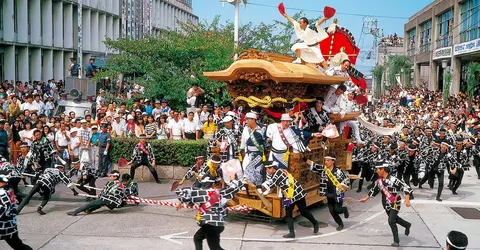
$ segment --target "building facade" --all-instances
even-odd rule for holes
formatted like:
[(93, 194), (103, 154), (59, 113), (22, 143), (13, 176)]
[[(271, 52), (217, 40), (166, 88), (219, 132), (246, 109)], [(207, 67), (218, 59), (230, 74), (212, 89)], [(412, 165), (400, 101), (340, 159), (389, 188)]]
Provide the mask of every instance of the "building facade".
[(163, 30), (179, 30), (181, 23), (191, 23), (198, 24), (198, 17), (193, 14), (192, 4), (192, 0), (122, 0), (122, 37), (134, 39), (140, 39), (146, 36), (154, 36), (159, 34)]
[(411, 17), (405, 27), (405, 53), (412, 58), (414, 65), (414, 81), (415, 85), (420, 87), (427, 78), (429, 90), (442, 90), (444, 85), (443, 79), (446, 72), (451, 72), (452, 76), (452, 82), (450, 88), (450, 94), (456, 94), (460, 91), (464, 92), (466, 88), (466, 71), (468, 63), (475, 61), (480, 61), (480, 0), (436, 0)]
[[(192, 14), (192, 0), (152, 0), (144, 1), (124, 0), (3, 0), (0, 4), (0, 80), (28, 82), (36, 80), (45, 81), (52, 79), (63, 79), (69, 75), (68, 68), (71, 57), (77, 57), (77, 51), (79, 44), (79, 35), (78, 14), (81, 13), (81, 39), (83, 70), (90, 57), (94, 57), (103, 62), (111, 51), (108, 51), (104, 43), (106, 38), (115, 39), (126, 37), (137, 39), (143, 38), (144, 34), (149, 35), (157, 35), (161, 29), (179, 29), (178, 21), (190, 21), (198, 23), (198, 18)], [(80, 13), (77, 6), (79, 1), (83, 4)]]

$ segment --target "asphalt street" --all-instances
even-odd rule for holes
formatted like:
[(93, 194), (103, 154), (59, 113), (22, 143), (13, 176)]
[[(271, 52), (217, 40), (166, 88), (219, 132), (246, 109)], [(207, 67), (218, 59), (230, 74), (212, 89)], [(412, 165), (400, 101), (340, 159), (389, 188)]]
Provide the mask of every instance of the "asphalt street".
[[(32, 200), (17, 218), (21, 239), (35, 249), (63, 249), (67, 250), (96, 249), (194, 249), (192, 238), (198, 228), (196, 224), (194, 210), (184, 209), (177, 212), (175, 208), (155, 205), (129, 206), (111, 211), (103, 208), (89, 215), (69, 216), (65, 213), (85, 204), (85, 198), (73, 196), (65, 186), (58, 186), (53, 198), (43, 210), (48, 213), (43, 216), (36, 213), (36, 209), (40, 202), (39, 196)], [(281, 236), (287, 232), (287, 225), (281, 221), (271, 221), (234, 214), (229, 216), (221, 242), (223, 249), (258, 249), (262, 250), (279, 249), (292, 249), (299, 250), (320, 247), (324, 249), (389, 249), (393, 239), (387, 221), (387, 217), (381, 205), (380, 196), (371, 199), (366, 203), (361, 203), (357, 200), (366, 195), (366, 189), (360, 194), (350, 190), (347, 196), (352, 198), (346, 203), (350, 211), (350, 218), (344, 220), (345, 229), (339, 233), (335, 229), (336, 225), (330, 215), (326, 206), (321, 205), (309, 208), (318, 220), (328, 223), (328, 227), (320, 229), (320, 234), (314, 235), (311, 228), (300, 226), (299, 222), (306, 220), (302, 217), (297, 217), (295, 221), (297, 239), (288, 241)], [(402, 206), (400, 216), (413, 224), (410, 236), (403, 235), (403, 229), (399, 228), (401, 249), (442, 249), (445, 245), (445, 237), (449, 230), (458, 230), (467, 234), (469, 241), (468, 249), (480, 249), (480, 239), (478, 235), (478, 219), (464, 219), (450, 207), (465, 207), (480, 208), (480, 193), (478, 189), (480, 182), (472, 168), (466, 175), (457, 195), (453, 195), (445, 186), (443, 197), (444, 203), (435, 202), (436, 188), (419, 190), (415, 188), (415, 199), (419, 202), (428, 200), (427, 204), (416, 204), (409, 208)], [(159, 184), (144, 181), (140, 186), (140, 196), (152, 199), (175, 201), (175, 196), (170, 190), (171, 183)], [(0, 249), (10, 249), (7, 244), (1, 240)], [(103, 178), (97, 181), (97, 186), (101, 186), (107, 181)], [(204, 248), (209, 249), (205, 241)]]

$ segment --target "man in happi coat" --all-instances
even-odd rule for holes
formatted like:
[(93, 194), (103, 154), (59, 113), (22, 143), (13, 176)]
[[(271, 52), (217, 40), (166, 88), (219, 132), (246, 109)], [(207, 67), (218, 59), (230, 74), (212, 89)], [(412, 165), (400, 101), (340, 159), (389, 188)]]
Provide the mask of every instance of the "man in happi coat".
[(278, 168), (278, 162), (267, 162), (265, 165), (267, 175), (271, 176), (260, 186), (266, 189), (263, 193), (263, 195), (269, 194), (271, 189), (275, 187), (279, 187), (280, 191), (285, 193), (284, 205), (286, 208), (286, 212), (285, 219), (288, 225), (289, 233), (283, 236), (285, 238), (295, 238), (295, 233), (293, 219), (293, 211), (296, 206), (302, 216), (309, 220), (313, 225), (314, 230), (313, 231), (315, 235), (319, 230), (319, 223), (311, 213), (307, 209), (305, 198), (306, 194), (302, 186), (298, 182), (287, 170)]
[(9, 189), (9, 185), (8, 184), (9, 180), (6, 175), (0, 174), (0, 240), (5, 240), (8, 245), (14, 249), (31, 250), (32, 248), (22, 242), (18, 235), (17, 221), (16, 216), (17, 212), (16, 209), (17, 207), (15, 203), (16, 202), (13, 191)]
[(245, 150), (245, 158), (243, 162), (243, 166), (246, 178), (251, 182), (257, 185), (261, 184), (263, 181), (262, 172), (263, 164), (262, 162), (264, 154), (264, 149), (265, 143), (264, 132), (262, 128), (256, 123), (257, 115), (252, 112), (248, 112), (245, 117), (247, 126), (244, 129), (242, 135), (240, 148)]
[(380, 191), (382, 194), (382, 204), (388, 216), (388, 223), (391, 229), (393, 235), (394, 241), (390, 246), (398, 247), (400, 242), (398, 234), (398, 229), (397, 224), (398, 224), (405, 228), (405, 235), (409, 236), (411, 224), (398, 216), (402, 201), (401, 200), (400, 192), (405, 193), (405, 203), (407, 207), (410, 207), (410, 196), (413, 191), (407, 184), (396, 177), (389, 174), (389, 164), (385, 162), (377, 162), (375, 167), (379, 178), (374, 182), (374, 186), (370, 190), (368, 195), (360, 200), (360, 202), (366, 202), (371, 197), (375, 197)]
[(344, 213), (345, 219), (349, 217), (348, 207), (343, 206), (344, 192), (351, 187), (349, 187), (350, 181), (348, 175), (343, 171), (335, 166), (335, 158), (331, 156), (324, 157), (325, 165), (317, 164), (310, 160), (305, 161), (309, 167), (310, 165), (310, 170), (321, 177), (319, 188), (319, 196), (327, 196), (327, 201), (330, 214), (331, 214), (338, 226), (336, 230), (341, 231), (344, 227), (343, 222), (339, 215)]
[(203, 249), (203, 240), (206, 239), (210, 249), (223, 249), (220, 245), (220, 234), (224, 231), (225, 227), (224, 219), (227, 215), (226, 206), (227, 208), (227, 201), (233, 199), (235, 195), (243, 187), (243, 183), (239, 180), (235, 180), (235, 176), (232, 172), (230, 178), (232, 181), (228, 183), (225, 183), (225, 187), (222, 188), (222, 183), (216, 182), (208, 189), (180, 188), (175, 191), (180, 202), (177, 207), (177, 211), (181, 208), (182, 204), (199, 206), (198, 212), (196, 216), (197, 222), (200, 228), (195, 234), (193, 238), (196, 250), (200, 250)]
[(319, 44), (322, 40), (326, 39), (328, 36), (324, 29), (322, 29), (320, 25), (325, 22), (329, 18), (323, 18), (318, 21), (315, 25), (316, 31), (308, 27), (309, 22), (307, 18), (302, 17), (298, 22), (290, 17), (286, 14), (282, 15), (290, 22), (294, 25), (294, 30), (298, 40), (302, 40), (302, 42), (298, 42), (293, 45), (291, 49), (297, 55), (297, 59), (292, 62), (299, 64), (303, 62), (319, 64), (325, 69), (327, 69), (326, 63), (320, 49)]
[(228, 172), (236, 172), (238, 178), (240, 179), (243, 177), (243, 173), (240, 161), (241, 156), (238, 143), (238, 139), (241, 135), (240, 131), (234, 127), (234, 117), (230, 115), (226, 115), (222, 120), (224, 127), (219, 130), (215, 135), (213, 139), (213, 142), (220, 152), (221, 168), (223, 171), (223, 178), (226, 182), (230, 182)]
[(275, 123), (271, 124), (267, 127), (266, 136), (268, 137), (267, 141), (271, 142), (271, 146), (272, 145), (269, 157), (269, 161), (274, 161), (278, 163), (278, 167), (282, 169), (288, 169), (288, 165), (290, 150), (291, 147), (294, 153), (304, 152), (306, 148), (303, 143), (290, 127), (291, 117), (287, 114), (282, 114), (280, 123)]
[(39, 192), (38, 193), (43, 196), (42, 204), (37, 208), (37, 212), (41, 215), (47, 214), (42, 210), (46, 205), (50, 199), (52, 194), (55, 193), (55, 188), (57, 184), (61, 182), (67, 186), (68, 188), (72, 190), (74, 195), (77, 196), (78, 192), (73, 188), (74, 184), (65, 172), (65, 162), (58, 161), (55, 165), (55, 168), (47, 168), (39, 178), (30, 192), (23, 200), (20, 204), (17, 210), (18, 214), (22, 211), (23, 207), (28, 203), (35, 193)]

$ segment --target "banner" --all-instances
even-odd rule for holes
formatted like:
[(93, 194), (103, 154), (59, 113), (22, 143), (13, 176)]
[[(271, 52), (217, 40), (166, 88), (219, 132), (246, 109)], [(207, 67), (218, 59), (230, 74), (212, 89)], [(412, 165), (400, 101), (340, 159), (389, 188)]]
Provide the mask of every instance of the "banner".
[(398, 124), (394, 127), (396, 128), (390, 128), (380, 127), (368, 122), (361, 117), (357, 117), (358, 121), (366, 128), (373, 132), (374, 132), (379, 135), (392, 135), (397, 132), (400, 132), (402, 129), (404, 125), (405, 124)]

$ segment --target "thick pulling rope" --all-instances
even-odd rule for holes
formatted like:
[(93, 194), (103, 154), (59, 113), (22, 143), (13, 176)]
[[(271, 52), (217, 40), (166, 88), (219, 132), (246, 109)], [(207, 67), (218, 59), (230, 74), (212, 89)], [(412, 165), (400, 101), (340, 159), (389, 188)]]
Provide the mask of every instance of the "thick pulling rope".
[[(156, 200), (146, 199), (139, 197), (134, 196), (130, 196), (124, 201), (131, 203), (141, 203), (153, 205), (159, 205), (173, 207), (177, 207), (179, 203), (176, 203), (168, 201)], [(245, 205), (238, 205), (240, 206), (231, 207), (227, 207), (226, 209), (227, 211), (240, 212), (247, 212), (253, 210), (253, 209)], [(188, 206), (184, 204), (182, 204), (182, 208), (200, 209), (199, 208), (199, 206)], [(103, 189), (92, 187), (85, 185), (83, 187), (97, 190), (102, 191)], [(85, 194), (79, 194), (79, 196), (83, 196), (87, 197), (96, 198), (96, 196), (87, 195)], [(27, 174), (24, 173), (24, 175), (35, 177), (35, 175)], [(79, 184), (74, 183), (74, 185), (78, 186), (82, 186)], [(29, 185), (27, 186), (32, 186), (33, 188), (33, 185)]]
[[(172, 207), (176, 207), (180, 204), (174, 202), (158, 200), (145, 199), (140, 197), (133, 196), (129, 196), (127, 200), (125, 200), (126, 202), (133, 203), (143, 203), (153, 205), (159, 205)], [(245, 205), (238, 205), (240, 206), (231, 207), (227, 207), (226, 209), (227, 211), (240, 212), (247, 212), (254, 209), (252, 209)], [(186, 204), (182, 204), (181, 207), (184, 208), (199, 209), (200, 207), (196, 205), (192, 206), (187, 206)]]

